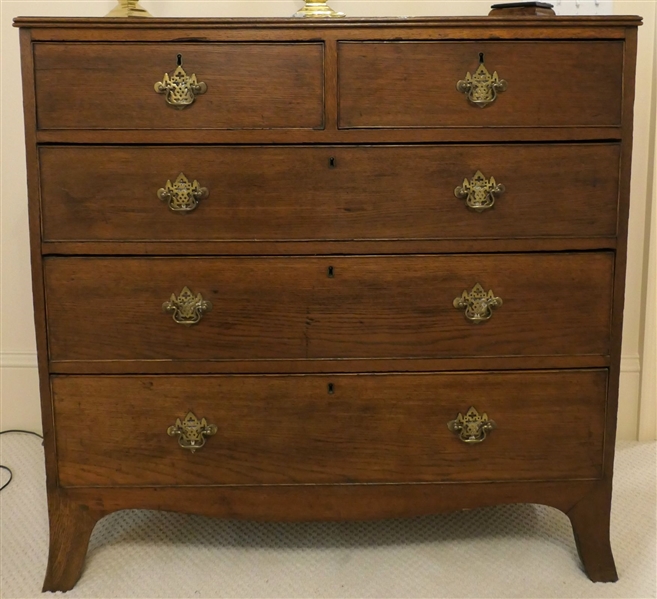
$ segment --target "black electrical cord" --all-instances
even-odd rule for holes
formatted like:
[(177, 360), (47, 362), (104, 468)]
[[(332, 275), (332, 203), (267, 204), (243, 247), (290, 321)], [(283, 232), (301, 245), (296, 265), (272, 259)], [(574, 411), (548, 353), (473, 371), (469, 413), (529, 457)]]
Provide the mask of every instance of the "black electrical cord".
[[(43, 440), (43, 436), (33, 431), (18, 429), (10, 429), (8, 430), (0, 431), (0, 435), (11, 433), (19, 433), (32, 435), (37, 437)], [(9, 474), (9, 480), (4, 484), (0, 488), (0, 492), (4, 489), (10, 484), (13, 479), (13, 473), (9, 467), (0, 464), (0, 469), (7, 471)]]

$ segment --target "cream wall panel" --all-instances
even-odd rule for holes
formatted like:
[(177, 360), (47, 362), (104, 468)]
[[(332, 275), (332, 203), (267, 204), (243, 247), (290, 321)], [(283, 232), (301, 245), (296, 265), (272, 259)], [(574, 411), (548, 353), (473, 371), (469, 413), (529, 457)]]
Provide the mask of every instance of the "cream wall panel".
[[(0, 424), (0, 428), (21, 427), (40, 430), (33, 319), (32, 315), (21, 96), (15, 91), (20, 75), (17, 30), (10, 25), (14, 16), (103, 16), (115, 5), (107, 0), (85, 2), (35, 1), (0, 2), (1, 101), (0, 144), (1, 191), (0, 200)], [(628, 268), (628, 285), (619, 423), (619, 438), (637, 438), (639, 412), (649, 414), (639, 400), (639, 390), (642, 384), (640, 369), (640, 347), (644, 322), (642, 300), (646, 281), (644, 268), (646, 249), (644, 224), (649, 205), (649, 164), (652, 164), (650, 114), (654, 57), (655, 3), (617, 0), (614, 4), (614, 12), (643, 15), (647, 22), (640, 32), (640, 45), (634, 176), (632, 190), (633, 201)], [(162, 2), (143, 0), (142, 6), (157, 16), (289, 16), (302, 6), (301, 0), (278, 0), (206, 1), (184, 0)], [(486, 15), (492, 1), (390, 0), (332, 0), (331, 6), (352, 16)], [(576, 11), (569, 3), (563, 3), (562, 13)], [(600, 9), (608, 13), (608, 2)]]
[(641, 376), (640, 361), (638, 357), (623, 357), (621, 361), (621, 372), (619, 394), (619, 406), (617, 428), (617, 438), (625, 440), (637, 440), (637, 434), (638, 418), (640, 398)]
[[(1, 368), (2, 376), (0, 383), (0, 390), (3, 400), (0, 415), (0, 430), (13, 429), (21, 429), (41, 431), (40, 405), (38, 398), (39, 389), (37, 371), (35, 366), (26, 367), (22, 366), (17, 367), (6, 365), (16, 361), (16, 356), (5, 356), (5, 365)], [(27, 354), (22, 361), (31, 363), (36, 361), (33, 354)]]
[[(653, 81), (653, 89), (651, 113), (652, 117), (652, 172), (649, 178), (652, 184), (652, 189), (648, 196), (651, 202), (646, 215), (646, 236), (647, 262), (645, 282), (644, 329), (642, 353), (642, 371), (640, 397), (639, 426), (639, 440), (646, 440), (657, 439), (657, 76)], [(653, 66), (653, 73), (657, 72), (657, 36), (654, 41)], [(657, 33), (657, 8), (655, 12), (654, 29)]]
[[(624, 357), (637, 357), (641, 368), (648, 370), (639, 374), (639, 383), (636, 387), (636, 374), (624, 372), (622, 376), (625, 380), (621, 387), (625, 392), (620, 397), (619, 436), (621, 421), (629, 427), (631, 414), (636, 418), (636, 436), (642, 430), (641, 439), (655, 439), (654, 415), (656, 398), (647, 396), (641, 399), (642, 377), (644, 382), (654, 375), (655, 363), (646, 356), (644, 341), (654, 334), (654, 309), (646, 304), (646, 294), (650, 284), (654, 286), (654, 272), (651, 280), (648, 271), (648, 255), (651, 244), (648, 224), (654, 211), (653, 186), (655, 151), (655, 103), (656, 53), (657, 3), (652, 1), (616, 0), (614, 4), (614, 12), (621, 14), (640, 14), (644, 19), (644, 24), (639, 30), (639, 44), (637, 67), (634, 140), (628, 250), (627, 285), (625, 303), (623, 353)], [(645, 429), (650, 429), (651, 433), (646, 435)], [(645, 329), (650, 325), (651, 331)]]

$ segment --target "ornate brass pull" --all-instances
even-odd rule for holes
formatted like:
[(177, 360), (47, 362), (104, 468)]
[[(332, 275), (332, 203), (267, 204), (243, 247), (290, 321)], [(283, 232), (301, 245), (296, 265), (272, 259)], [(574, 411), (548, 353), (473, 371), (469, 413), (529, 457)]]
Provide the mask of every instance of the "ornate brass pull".
[(154, 88), (157, 93), (164, 94), (167, 104), (178, 109), (183, 109), (193, 103), (198, 95), (204, 94), (207, 90), (207, 86), (204, 82), (199, 83), (195, 74), (188, 76), (182, 66), (182, 56), (178, 55), (177, 60), (178, 64), (177, 67), (172, 75), (165, 73), (161, 82), (156, 82)]
[(496, 196), (504, 193), (505, 189), (504, 185), (497, 183), (493, 177), (487, 179), (479, 169), (471, 180), (464, 179), (462, 185), (455, 188), (454, 193), (457, 198), (464, 199), (467, 207), (477, 212), (481, 212), (493, 208), (495, 202)]
[(496, 71), (491, 75), (484, 63), (484, 54), (480, 53), (479, 58), (480, 64), (474, 75), (468, 72), (464, 80), (459, 80), (456, 86), (458, 91), (465, 94), (470, 103), (483, 109), (495, 101), (498, 93), (503, 92), (507, 89), (507, 82), (503, 79), (499, 79), (498, 75)]
[(179, 296), (172, 294), (169, 301), (163, 303), (162, 307), (164, 312), (171, 312), (174, 321), (179, 324), (190, 326), (196, 324), (200, 321), (204, 314), (212, 309), (212, 305), (210, 301), (205, 301), (200, 293), (195, 296), (186, 285)]
[(208, 188), (202, 187), (195, 179), (191, 183), (184, 174), (180, 173), (174, 182), (167, 180), (165, 186), (157, 191), (157, 195), (160, 200), (165, 201), (173, 212), (184, 214), (195, 210), (198, 205), (200, 200), (206, 198), (209, 194)]
[(455, 308), (464, 310), (466, 319), (474, 323), (481, 323), (490, 319), (493, 314), (492, 310), (502, 305), (503, 303), (502, 299), (495, 296), (492, 290), (486, 292), (478, 282), (469, 293), (466, 289), (459, 297), (454, 299), (453, 304)]
[(481, 443), (486, 439), (487, 433), (496, 428), (496, 423), (488, 418), (486, 413), (479, 414), (474, 407), (470, 407), (465, 416), (459, 413), (456, 419), (447, 423), (448, 430), (458, 434), (460, 440), (466, 443)]
[(178, 436), (179, 445), (184, 449), (190, 450), (193, 453), (204, 446), (206, 442), (206, 437), (215, 435), (217, 431), (217, 426), (213, 424), (208, 424), (205, 418), (198, 419), (193, 412), (189, 411), (182, 421), (178, 418), (173, 426), (168, 427), (167, 432), (168, 436)]

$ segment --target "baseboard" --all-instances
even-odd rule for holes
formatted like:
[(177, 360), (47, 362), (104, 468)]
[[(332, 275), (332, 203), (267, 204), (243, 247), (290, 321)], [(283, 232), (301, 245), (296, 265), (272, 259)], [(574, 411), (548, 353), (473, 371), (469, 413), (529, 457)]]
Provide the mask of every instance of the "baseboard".
[(37, 357), (36, 352), (0, 352), (0, 368), (37, 368)]
[(640, 358), (637, 354), (633, 356), (625, 356), (621, 357), (621, 373), (640, 373), (641, 369), (641, 363)]

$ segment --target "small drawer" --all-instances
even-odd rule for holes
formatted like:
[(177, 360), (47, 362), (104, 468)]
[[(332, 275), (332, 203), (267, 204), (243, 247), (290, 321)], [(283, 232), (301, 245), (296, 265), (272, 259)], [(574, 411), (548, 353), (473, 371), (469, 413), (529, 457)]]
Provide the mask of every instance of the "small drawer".
[(44, 241), (246, 241), (251, 242), (320, 240), (402, 240), (554, 238), (612, 236), (616, 234), (620, 149), (618, 144), (572, 144), (540, 145), (505, 145), (401, 146), (385, 147), (43, 147), (39, 149)]
[(43, 129), (320, 129), (324, 124), (323, 43), (157, 44), (102, 44), (38, 43), (34, 48), (38, 129)]
[(609, 355), (613, 267), (613, 252), (596, 253), (467, 255), (441, 256), (238, 258), (47, 258), (44, 262), (50, 360), (119, 360), (144, 361), (140, 367), (148, 368), (148, 360), (212, 361), (217, 360), (305, 360), (320, 359), (482, 357), (496, 356)]
[(439, 42), (339, 42), (339, 124), (340, 128), (475, 127), (551, 127), (620, 126), (623, 80), (623, 41), (537, 42)]
[(601, 476), (607, 377), (606, 370), (462, 373), (406, 375), (131, 377), (52, 377), (59, 481), (62, 486), (237, 485), (467, 482), (591, 479)]

